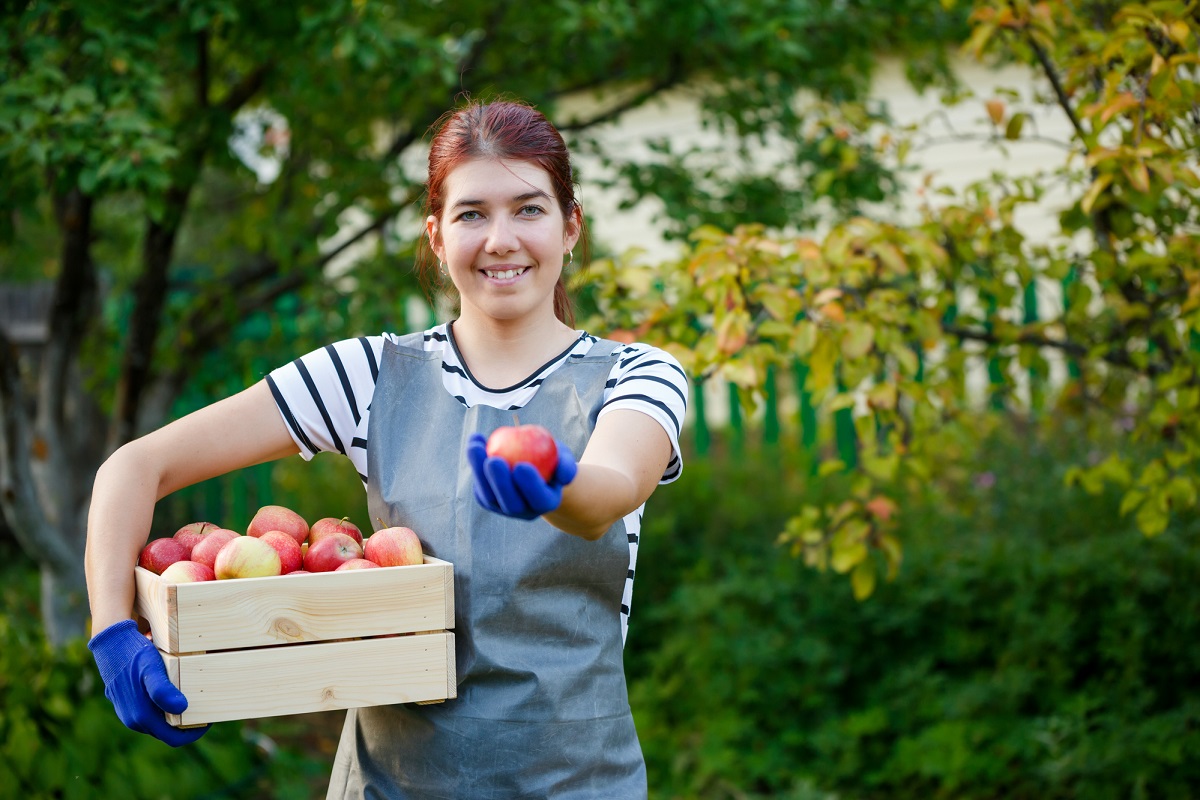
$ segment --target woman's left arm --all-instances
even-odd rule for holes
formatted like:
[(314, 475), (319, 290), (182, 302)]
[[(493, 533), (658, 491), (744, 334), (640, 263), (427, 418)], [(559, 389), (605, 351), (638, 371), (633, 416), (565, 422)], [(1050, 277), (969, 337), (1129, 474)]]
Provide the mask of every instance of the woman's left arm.
[(659, 483), (673, 454), (671, 440), (661, 424), (647, 414), (627, 409), (614, 409), (600, 417), (584, 451), (580, 457), (575, 478), (563, 488), (561, 504), (554, 510), (543, 515), (544, 519), (561, 530), (588, 540), (598, 540), (613, 524), (645, 503)]

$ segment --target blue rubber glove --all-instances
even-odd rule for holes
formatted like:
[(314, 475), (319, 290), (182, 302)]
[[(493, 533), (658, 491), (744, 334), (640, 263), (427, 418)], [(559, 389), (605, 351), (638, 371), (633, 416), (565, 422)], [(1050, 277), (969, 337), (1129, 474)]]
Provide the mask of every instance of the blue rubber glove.
[(91, 638), (88, 644), (105, 685), (105, 694), (112, 703), (120, 720), (131, 730), (150, 735), (173, 747), (189, 744), (200, 738), (211, 726), (181, 729), (167, 723), (163, 712), (182, 713), (188, 705), (186, 698), (169, 680), (162, 658), (152, 642), (139, 632), (135, 620), (124, 620), (106, 628)]
[(544, 480), (531, 463), (519, 462), (511, 469), (506, 461), (496, 457), (488, 458), (486, 454), (486, 438), (477, 432), (469, 437), (466, 454), (475, 476), (474, 494), (480, 505), (496, 513), (526, 520), (534, 519), (557, 508), (561, 504), (563, 487), (573, 480), (578, 469), (572, 453), (563, 443), (556, 440), (558, 460), (555, 472), (550, 481)]

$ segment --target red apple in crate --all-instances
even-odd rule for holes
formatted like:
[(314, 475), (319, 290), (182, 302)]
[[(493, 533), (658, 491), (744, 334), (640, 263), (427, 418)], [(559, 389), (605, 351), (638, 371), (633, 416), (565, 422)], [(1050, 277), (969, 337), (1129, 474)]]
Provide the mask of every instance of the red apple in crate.
[(360, 569), (365, 569), (380, 568), (380, 566), (374, 562), (363, 558), (355, 558), (344, 562), (334, 569), (334, 571), (346, 571)]
[(312, 542), (324, 535), (331, 533), (343, 533), (352, 537), (361, 545), (363, 541), (363, 536), (360, 528), (346, 517), (339, 518), (327, 517), (318, 520), (311, 525), (308, 541)]
[(329, 533), (310, 543), (303, 561), (303, 568), (311, 572), (326, 572), (334, 570), (343, 563), (350, 560), (363, 557), (363, 549), (350, 535), (339, 533)]
[(172, 537), (185, 546), (190, 558), (190, 554), (194, 548), (210, 531), (214, 530), (218, 527), (212, 523), (203, 521), (190, 523), (181, 527)]
[(277, 552), (271, 545), (256, 537), (246, 536), (238, 536), (225, 544), (218, 553), (215, 562), (214, 571), (218, 580), (227, 579), (276, 576), (281, 574), (281, 561)]
[(548, 481), (553, 477), (558, 461), (557, 445), (551, 433), (543, 426), (532, 424), (504, 426), (495, 429), (489, 437), (486, 444), (486, 453), (488, 457), (500, 457), (512, 466), (519, 462), (526, 462), (532, 464), (543, 478)]
[(233, 530), (222, 528), (214, 528), (206, 533), (202, 540), (196, 544), (191, 553), (191, 560), (215, 568), (216, 557), (219, 552), (230, 540), (237, 538), (241, 535)]
[(204, 564), (189, 560), (176, 561), (164, 569), (161, 575), (162, 580), (168, 583), (178, 583), (211, 581), (216, 579), (213, 569)]
[(267, 505), (262, 507), (256, 512), (247, 529), (247, 535), (257, 537), (270, 530), (280, 530), (294, 537), (299, 545), (304, 543), (309, 535), (309, 525), (303, 517), (291, 509), (277, 505)]
[(409, 566), (423, 563), (423, 553), (420, 541), (416, 533), (410, 528), (402, 526), (394, 526), (377, 531), (367, 538), (364, 545), (364, 557), (381, 566)]
[(170, 537), (153, 540), (146, 544), (140, 552), (138, 565), (157, 574), (161, 574), (163, 570), (171, 564), (188, 558), (188, 551), (184, 544)]
[(281, 574), (288, 574), (302, 567), (303, 556), (301, 547), (291, 535), (282, 531), (267, 531), (257, 538), (265, 542), (275, 549), (281, 560)]

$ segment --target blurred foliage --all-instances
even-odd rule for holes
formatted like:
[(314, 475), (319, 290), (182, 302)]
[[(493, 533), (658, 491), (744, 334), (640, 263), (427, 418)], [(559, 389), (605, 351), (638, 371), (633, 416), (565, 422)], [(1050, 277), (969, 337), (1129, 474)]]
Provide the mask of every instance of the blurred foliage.
[(837, 576), (805, 569), (798, 560), (780, 557), (768, 534), (784, 524), (796, 502), (825, 504), (847, 478), (813, 481), (804, 456), (788, 449), (749, 450), (739, 459), (688, 460), (681, 481), (661, 489), (647, 504), (626, 653), (634, 711), (655, 798), (843, 800), (926, 798), (1190, 798), (1200, 792), (1200, 696), (1193, 677), (1200, 671), (1200, 520), (1193, 511), (1175, 517), (1170, 534), (1147, 541), (1119, 514), (1120, 494), (1111, 488), (1094, 497), (1062, 481), (1069, 465), (1105, 450), (1073, 422), (1036, 429), (1019, 420), (994, 419), (974, 456), (936, 472), (925, 486), (905, 486), (905, 510), (896, 532), (905, 542), (904, 580), (880, 586), (870, 603), (858, 603)]
[[(752, 410), (762, 402), (772, 368), (806, 367), (806, 390), (823, 415), (852, 413), (858, 450), (828, 458), (817, 469), (823, 476), (849, 468), (855, 475), (841, 496), (798, 508), (782, 527), (782, 538), (811, 566), (847, 574), (860, 599), (897, 573), (903, 544), (893, 530), (910, 488), (974, 447), (974, 417), (982, 407), (1071, 415), (1126, 432), (1098, 461), (1078, 464), (1064, 478), (1098, 494), (1111, 482), (1124, 490), (1119, 511), (1150, 537), (1165, 531), (1173, 514), (1193, 511), (1200, 502), (1200, 176), (1194, 156), (1200, 147), (1200, 9), (1182, 0), (1136, 3), (981, 0), (972, 4), (972, 31), (962, 49), (982, 59), (1027, 63), (1045, 84), (1030, 103), (1050, 107), (1070, 120), (1061, 167), (1036, 175), (1012, 176), (999, 172), (962, 190), (920, 188), (920, 217), (910, 224), (859, 216), (834, 225), (821, 237), (781, 235), (762, 225), (696, 228), (684, 256), (664, 264), (649, 263), (638, 251), (599, 263), (592, 270), (598, 314), (590, 327), (661, 345), (701, 380), (714, 377), (736, 383), (742, 404)], [(1013, 105), (997, 97), (984, 101), (996, 147), (1029, 135), (1019, 93)], [(1069, 198), (1050, 237), (1028, 239), (1015, 217), (1038, 207), (1052, 187)], [(880, 138), (880, 147), (902, 164), (911, 139), (889, 133)], [(1153, 456), (1135, 465), (1124, 450), (1135, 443)], [(970, 377), (983, 368), (989, 385), (973, 393)], [(885, 555), (881, 571), (870, 552)]]

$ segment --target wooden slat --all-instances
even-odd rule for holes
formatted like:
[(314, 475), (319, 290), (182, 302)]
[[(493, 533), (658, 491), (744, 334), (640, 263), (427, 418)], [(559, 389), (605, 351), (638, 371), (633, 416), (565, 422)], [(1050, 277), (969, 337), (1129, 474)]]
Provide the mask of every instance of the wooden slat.
[(165, 585), (157, 575), (137, 567), (138, 612), (149, 620), (156, 646), (167, 652), (178, 654), (383, 635), (454, 628), (453, 571), (451, 563), (428, 557), (423, 565), (338, 572)]
[(442, 700), (455, 697), (454, 634), (446, 632), (338, 642), (325, 642), (181, 656), (162, 654), (172, 680), (188, 698), (189, 706), (181, 715), (166, 715), (171, 724), (185, 728), (216, 722), (390, 704)]

